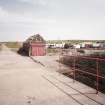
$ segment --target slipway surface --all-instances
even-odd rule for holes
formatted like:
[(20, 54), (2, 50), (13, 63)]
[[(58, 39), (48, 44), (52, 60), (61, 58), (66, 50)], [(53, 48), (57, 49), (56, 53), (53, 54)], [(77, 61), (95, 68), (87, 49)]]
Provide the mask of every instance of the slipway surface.
[(99, 94), (98, 95), (94, 94), (95, 92), (95, 90), (83, 84), (76, 81), (77, 82), (73, 83), (73, 80), (53, 70), (52, 72), (49, 67), (45, 67), (38, 63), (36, 63), (31, 59), (29, 57), (21, 56), (11, 51), (5, 46), (4, 45), (2, 51), (0, 51), (0, 105), (105, 105), (105, 95), (99, 92)]

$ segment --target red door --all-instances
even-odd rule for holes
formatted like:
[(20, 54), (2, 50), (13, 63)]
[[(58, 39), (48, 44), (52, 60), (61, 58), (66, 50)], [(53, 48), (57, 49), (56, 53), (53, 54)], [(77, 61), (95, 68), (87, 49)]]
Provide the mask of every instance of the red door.
[(38, 47), (40, 46), (36, 47), (38, 46), (32, 46), (32, 56), (44, 56), (45, 55), (45, 51), (44, 47)]

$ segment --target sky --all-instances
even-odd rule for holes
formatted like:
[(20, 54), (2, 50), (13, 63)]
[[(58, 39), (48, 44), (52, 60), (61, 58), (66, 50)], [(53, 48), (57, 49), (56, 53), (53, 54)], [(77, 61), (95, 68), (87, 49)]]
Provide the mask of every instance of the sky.
[(43, 36), (46, 40), (50, 40), (55, 39), (59, 40), (63, 39), (70, 40), (76, 39), (75, 40), (79, 39), (84, 40), (94, 40), (92, 39), (99, 40), (104, 40), (105, 38), (105, 0), (0, 0), (0, 41), (24, 41), (30, 36), (38, 33), (39, 34)]

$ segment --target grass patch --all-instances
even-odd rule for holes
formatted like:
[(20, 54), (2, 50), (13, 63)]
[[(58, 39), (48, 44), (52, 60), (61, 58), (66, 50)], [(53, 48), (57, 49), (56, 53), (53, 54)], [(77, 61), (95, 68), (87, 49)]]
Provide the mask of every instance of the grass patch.
[(55, 54), (58, 53), (58, 49), (48, 48), (47, 51), (48, 54), (51, 53)]
[(20, 48), (21, 47), (21, 43), (19, 42), (6, 42), (5, 45), (9, 48)]

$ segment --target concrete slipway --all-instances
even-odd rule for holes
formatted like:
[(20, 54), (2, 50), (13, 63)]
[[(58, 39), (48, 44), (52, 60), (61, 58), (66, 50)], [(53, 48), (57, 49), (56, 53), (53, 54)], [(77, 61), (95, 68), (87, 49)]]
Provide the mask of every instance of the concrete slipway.
[(95, 92), (95, 90), (83, 84), (76, 81), (77, 82), (73, 83), (73, 80), (63, 75), (62, 75), (55, 71), (50, 70), (50, 67), (46, 67), (41, 65), (41, 64), (33, 62), (33, 60), (28, 57), (24, 57), (19, 55), (15, 53), (10, 51), (9, 49), (4, 46), (2, 51), (0, 53), (0, 105), (105, 105), (105, 95), (101, 93), (99, 93), (99, 95), (94, 94)]

